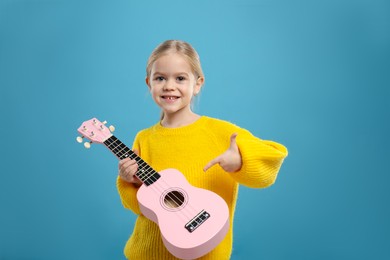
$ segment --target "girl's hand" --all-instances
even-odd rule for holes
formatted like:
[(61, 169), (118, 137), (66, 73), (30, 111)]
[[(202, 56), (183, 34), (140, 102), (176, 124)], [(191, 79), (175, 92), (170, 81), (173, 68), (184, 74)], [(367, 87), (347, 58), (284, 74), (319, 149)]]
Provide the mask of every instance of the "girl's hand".
[(235, 133), (231, 135), (230, 140), (230, 147), (222, 154), (211, 161), (205, 166), (203, 170), (206, 171), (211, 167), (214, 165), (218, 163), (226, 172), (235, 172), (241, 169), (242, 165), (242, 160), (240, 152), (236, 142), (237, 133)]
[[(138, 165), (135, 159), (126, 158), (124, 159), (119, 161), (119, 166), (118, 164), (119, 171), (119, 175), (121, 179), (127, 182), (134, 184), (134, 186), (138, 187), (142, 185), (142, 183), (135, 175), (138, 169)], [(134, 150), (133, 152), (138, 155), (138, 151)]]

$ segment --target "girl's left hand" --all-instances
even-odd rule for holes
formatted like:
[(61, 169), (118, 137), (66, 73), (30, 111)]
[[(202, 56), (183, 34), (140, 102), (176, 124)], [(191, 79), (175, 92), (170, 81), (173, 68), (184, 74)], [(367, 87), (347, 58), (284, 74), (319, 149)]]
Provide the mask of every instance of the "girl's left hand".
[(214, 165), (218, 163), (226, 172), (235, 172), (241, 169), (242, 164), (242, 160), (240, 152), (236, 142), (237, 133), (235, 133), (231, 135), (230, 140), (230, 147), (222, 154), (217, 157), (211, 161), (205, 166), (203, 170), (206, 171)]

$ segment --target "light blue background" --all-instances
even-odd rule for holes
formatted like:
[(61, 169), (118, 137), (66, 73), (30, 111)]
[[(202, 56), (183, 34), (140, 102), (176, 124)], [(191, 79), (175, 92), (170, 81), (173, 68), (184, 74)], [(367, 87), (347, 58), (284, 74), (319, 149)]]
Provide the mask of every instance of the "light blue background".
[(206, 77), (206, 84), (196, 106), (198, 113), (229, 120), (249, 130), (263, 139), (270, 139), (286, 144), (290, 153), (283, 166), (276, 184), (269, 189), (259, 190), (241, 187), (235, 221), (233, 259), (390, 259), (389, 159), (390, 3), (384, 0), (333, 0), (327, 1), (291, 0), (169, 1), (79, 0), (0, 0), (1, 169), (0, 186), (0, 260), (33, 259), (123, 259), (123, 247), (132, 230), (135, 216), (122, 207), (116, 189), (117, 160), (103, 146), (95, 145), (88, 151), (75, 141), (76, 130), (83, 121), (95, 116), (117, 126), (116, 136), (131, 146), (136, 131), (156, 123), (160, 114), (148, 93), (144, 81), (146, 60), (154, 47), (165, 39), (183, 39), (193, 44), (200, 54)]

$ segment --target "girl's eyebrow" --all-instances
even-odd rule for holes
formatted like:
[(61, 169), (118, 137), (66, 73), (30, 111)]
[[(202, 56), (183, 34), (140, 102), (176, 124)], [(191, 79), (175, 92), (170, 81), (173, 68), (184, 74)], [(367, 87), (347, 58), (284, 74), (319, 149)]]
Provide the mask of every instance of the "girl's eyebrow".
[(157, 71), (152, 74), (154, 75), (159, 74), (160, 75), (165, 74)]
[(190, 75), (186, 72), (180, 72), (176, 74), (178, 75), (182, 75), (182, 74), (186, 75)]
[[(179, 73), (174, 73), (174, 75), (183, 75), (183, 74), (188, 76), (190, 74), (186, 72), (177, 72)], [(166, 73), (161, 72), (157, 71), (152, 74), (154, 75), (166, 75)]]

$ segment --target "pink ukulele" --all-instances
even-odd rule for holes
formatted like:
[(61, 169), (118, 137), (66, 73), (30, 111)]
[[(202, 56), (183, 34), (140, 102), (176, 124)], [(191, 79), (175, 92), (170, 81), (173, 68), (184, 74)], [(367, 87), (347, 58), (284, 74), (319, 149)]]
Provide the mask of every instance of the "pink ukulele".
[(89, 148), (91, 143), (95, 142), (103, 144), (115, 154), (119, 160), (129, 157), (136, 160), (138, 165), (138, 170), (136, 175), (143, 183), (137, 193), (137, 197), (142, 214), (154, 222), (159, 225), (163, 242), (170, 253), (176, 257), (184, 259), (192, 259), (200, 257), (206, 254), (216, 247), (224, 238), (229, 228), (229, 212), (228, 207), (223, 199), (218, 195), (210, 191), (191, 186), (182, 174), (182, 173), (175, 169), (167, 169), (160, 172), (157, 172), (150, 166), (134, 153), (110, 132), (114, 130), (111, 125), (109, 130), (105, 125), (106, 122), (102, 123), (95, 118), (86, 121), (79, 127), (78, 132), (83, 136), (76, 139), (81, 143), (84, 137), (88, 138), (91, 142), (86, 142), (84, 147)]

